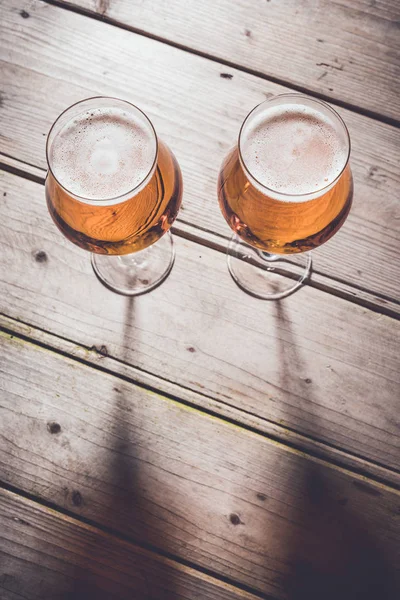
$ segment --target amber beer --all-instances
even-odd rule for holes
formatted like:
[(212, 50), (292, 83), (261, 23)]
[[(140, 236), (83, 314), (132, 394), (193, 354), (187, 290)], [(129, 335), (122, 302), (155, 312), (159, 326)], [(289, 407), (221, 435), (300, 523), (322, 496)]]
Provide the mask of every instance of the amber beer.
[(59, 124), (57, 130), (49, 135), (47, 154), (50, 168), (46, 182), (46, 197), (49, 210), (54, 222), (68, 239), (82, 248), (98, 254), (122, 255), (139, 251), (153, 244), (169, 229), (177, 214), (181, 202), (182, 186), (181, 174), (175, 158), (167, 146), (157, 139), (150, 123), (138, 113), (133, 114), (118, 106), (107, 106), (81, 112)]
[(223, 163), (219, 177), (218, 194), (221, 210), (230, 227), (247, 243), (263, 251), (276, 254), (289, 254), (307, 251), (320, 245), (332, 237), (344, 223), (351, 206), (353, 189), (351, 172), (348, 163), (349, 145), (346, 127), (337, 114), (326, 105), (321, 103), (303, 105), (294, 98), (288, 98), (276, 104), (267, 102), (254, 110), (242, 125), (238, 146), (231, 151)]

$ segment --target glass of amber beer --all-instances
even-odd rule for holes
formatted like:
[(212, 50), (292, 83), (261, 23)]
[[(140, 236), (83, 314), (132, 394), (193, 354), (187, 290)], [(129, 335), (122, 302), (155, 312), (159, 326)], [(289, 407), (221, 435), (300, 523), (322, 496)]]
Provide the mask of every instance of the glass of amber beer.
[(182, 194), (182, 179), (179, 165), (169, 148), (158, 138), (151, 122), (141, 110), (126, 101), (107, 97), (95, 97), (76, 103), (61, 114), (52, 126), (47, 139), (46, 153), (49, 171), (46, 180), (46, 198), (49, 211), (56, 225), (69, 240), (92, 253), (92, 266), (99, 279), (109, 288), (121, 294), (136, 295), (149, 291), (163, 281), (170, 271), (174, 261), (173, 241), (169, 230), (178, 213)]
[(310, 251), (330, 239), (344, 223), (351, 207), (353, 192), (352, 176), (349, 164), (350, 138), (345, 124), (341, 118), (328, 104), (300, 94), (286, 93), (267, 100), (253, 109), (242, 124), (237, 145), (229, 153), (221, 167), (218, 183), (218, 197), (222, 213), (234, 233), (227, 251), (228, 267), (233, 278), (239, 286), (256, 297), (268, 299), (279, 299), (296, 290), (309, 275), (311, 267)]

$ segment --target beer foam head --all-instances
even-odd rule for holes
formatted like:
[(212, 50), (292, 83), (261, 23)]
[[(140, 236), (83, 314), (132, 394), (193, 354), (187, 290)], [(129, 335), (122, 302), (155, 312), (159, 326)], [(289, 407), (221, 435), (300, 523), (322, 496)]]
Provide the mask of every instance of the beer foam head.
[(133, 106), (126, 104), (126, 107), (113, 105), (85, 110), (64, 121), (53, 137), (49, 135), (48, 157), (52, 172), (60, 184), (73, 195), (89, 200), (105, 200), (120, 197), (132, 191), (143, 182), (151, 171), (157, 154), (157, 139), (153, 128), (146, 116)]
[(241, 156), (247, 170), (256, 181), (259, 188), (267, 188), (263, 193), (287, 200), (298, 200), (305, 196), (309, 198), (317, 195), (335, 181), (342, 171), (348, 159), (349, 143), (347, 131), (343, 123), (336, 113), (327, 106), (311, 99), (290, 98), (281, 96), (279, 103), (266, 102), (255, 109), (246, 120), (242, 129), (239, 140)]

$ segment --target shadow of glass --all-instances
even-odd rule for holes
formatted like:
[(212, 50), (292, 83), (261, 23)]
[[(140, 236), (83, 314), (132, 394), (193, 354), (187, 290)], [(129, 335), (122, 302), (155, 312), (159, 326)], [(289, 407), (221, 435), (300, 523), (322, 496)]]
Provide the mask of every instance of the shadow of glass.
[[(140, 444), (135, 426), (131, 396), (133, 392), (132, 385), (117, 380), (113, 390), (113, 411), (109, 416), (112, 424), (111, 428), (110, 441), (105, 460), (109, 461), (107, 467), (107, 479), (110, 483), (111, 493), (108, 502), (103, 508), (103, 515), (98, 517), (97, 521), (116, 531), (122, 532), (124, 536), (146, 548), (150, 539), (154, 540), (154, 529), (150, 538), (149, 523), (156, 520), (149, 512), (146, 500), (143, 477), (140, 472)], [(149, 575), (150, 569), (141, 568), (137, 560), (132, 560), (132, 574), (127, 576), (125, 568), (119, 581), (114, 577), (119, 565), (109, 562), (104, 565), (104, 571), (87, 567), (83, 562), (76, 567), (72, 576), (74, 581), (72, 590), (63, 596), (63, 600), (111, 600), (115, 598), (122, 598), (142, 600), (171, 600), (177, 597), (174, 591), (174, 582), (170, 579), (166, 569), (158, 569), (154, 577)], [(132, 333), (134, 325), (134, 298), (126, 298), (122, 344), (123, 352), (121, 358), (125, 362), (132, 350)], [(90, 544), (91, 565), (104, 562), (104, 557), (113, 555), (110, 544), (106, 537), (95, 547)], [(107, 579), (107, 570), (111, 566), (114, 572), (113, 578)]]
[(338, 499), (331, 483), (325, 480), (325, 474), (318, 465), (311, 465), (304, 476), (303, 484), (304, 488), (303, 505), (297, 508), (304, 528), (304, 537), (293, 541), (291, 550), (293, 573), (288, 585), (289, 599), (294, 600), (311, 600), (323, 598), (327, 600), (392, 600), (396, 599), (394, 581), (391, 571), (378, 542), (368, 530), (368, 526), (360, 514), (347, 508), (345, 499)]
[[(293, 520), (299, 525), (288, 542), (287, 554), (289, 566), (288, 575), (283, 585), (289, 600), (396, 600), (394, 575), (378, 542), (368, 530), (368, 524), (361, 513), (349, 507), (347, 501), (339, 489), (335, 489), (327, 469), (319, 463), (309, 460), (302, 471), (294, 474), (298, 496), (293, 512)], [(278, 327), (285, 329), (285, 343), (277, 334), (279, 359), (281, 370), (280, 384), (283, 390), (291, 390), (290, 381), (294, 378), (302, 383), (302, 395), (310, 401), (309, 422), (314, 437), (319, 438), (319, 418), (315, 409), (316, 405), (311, 381), (307, 376), (307, 367), (299, 351), (292, 328), (290, 316), (283, 300), (278, 300), (274, 302)]]

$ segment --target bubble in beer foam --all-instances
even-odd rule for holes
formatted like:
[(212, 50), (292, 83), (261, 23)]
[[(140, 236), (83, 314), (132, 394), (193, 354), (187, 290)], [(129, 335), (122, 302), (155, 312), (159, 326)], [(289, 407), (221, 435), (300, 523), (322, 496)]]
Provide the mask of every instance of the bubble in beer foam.
[[(248, 171), (261, 185), (273, 191), (278, 198), (280, 194), (298, 196), (312, 194), (330, 185), (341, 172), (347, 160), (348, 146), (346, 134), (340, 122), (335, 119), (315, 109), (293, 103), (267, 107), (263, 111), (250, 118), (243, 128), (240, 141), (241, 155)], [(288, 200), (287, 196), (282, 198)]]
[(54, 138), (50, 150), (50, 161), (54, 175), (64, 188), (73, 194), (89, 200), (104, 200), (124, 195), (140, 184), (152, 168), (156, 152), (156, 139), (150, 124), (139, 117), (117, 107), (108, 107), (86, 111), (67, 122)]

